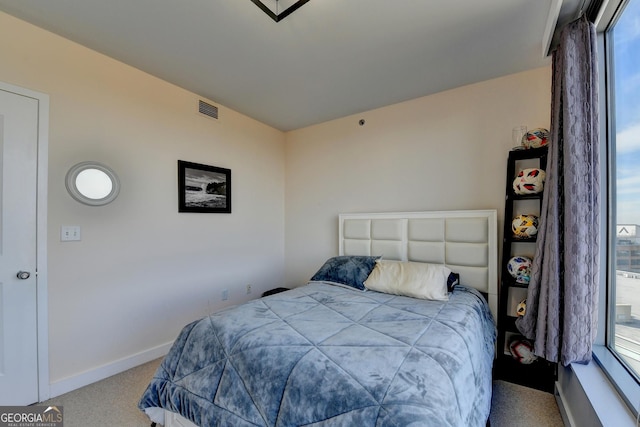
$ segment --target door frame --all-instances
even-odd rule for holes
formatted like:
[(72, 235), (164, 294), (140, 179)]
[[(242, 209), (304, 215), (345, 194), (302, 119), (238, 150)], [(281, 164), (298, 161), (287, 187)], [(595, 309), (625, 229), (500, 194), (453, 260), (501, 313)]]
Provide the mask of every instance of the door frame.
[(48, 295), (47, 244), (47, 216), (48, 171), (49, 95), (0, 81), (0, 89), (9, 92), (38, 100), (37, 174), (36, 225), (36, 280), (38, 371), (38, 397), (39, 403), (50, 398), (50, 393), (48, 339)]

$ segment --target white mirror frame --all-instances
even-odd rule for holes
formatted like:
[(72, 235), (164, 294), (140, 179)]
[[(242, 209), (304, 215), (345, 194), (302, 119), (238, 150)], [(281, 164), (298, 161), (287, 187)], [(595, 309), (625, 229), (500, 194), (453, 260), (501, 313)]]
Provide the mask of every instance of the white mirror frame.
[[(70, 168), (66, 176), (66, 188), (70, 195), (78, 202), (91, 206), (103, 206), (113, 201), (117, 197), (120, 190), (120, 183), (118, 178), (114, 171), (106, 165), (92, 161), (88, 161), (79, 163)], [(111, 190), (106, 196), (99, 198), (93, 198), (84, 193), (78, 188), (77, 181), (79, 175), (83, 172), (94, 169), (104, 173), (111, 182)]]

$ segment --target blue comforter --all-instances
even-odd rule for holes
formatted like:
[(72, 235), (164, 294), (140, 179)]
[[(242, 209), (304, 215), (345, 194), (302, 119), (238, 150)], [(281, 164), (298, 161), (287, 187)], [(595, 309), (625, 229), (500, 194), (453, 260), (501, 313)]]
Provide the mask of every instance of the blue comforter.
[(200, 426), (485, 426), (489, 414), (492, 388), (491, 373), (494, 354), (495, 327), (486, 302), (475, 290), (457, 286), (448, 301), (427, 301), (369, 291), (362, 292), (321, 283), (311, 284), (221, 311), (184, 327), (141, 398), (139, 409), (162, 408), (178, 413)]

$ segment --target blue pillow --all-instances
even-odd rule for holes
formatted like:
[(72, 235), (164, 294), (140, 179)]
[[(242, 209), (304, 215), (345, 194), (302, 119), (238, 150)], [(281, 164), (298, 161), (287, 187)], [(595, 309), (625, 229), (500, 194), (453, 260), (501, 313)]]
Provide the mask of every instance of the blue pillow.
[(327, 260), (311, 279), (312, 282), (322, 282), (346, 286), (364, 291), (365, 289), (364, 283), (375, 266), (375, 261), (381, 257), (376, 256), (337, 256)]
[(448, 292), (452, 292), (455, 286), (459, 284), (460, 284), (460, 277), (458, 273), (453, 272), (448, 276), (447, 285)]

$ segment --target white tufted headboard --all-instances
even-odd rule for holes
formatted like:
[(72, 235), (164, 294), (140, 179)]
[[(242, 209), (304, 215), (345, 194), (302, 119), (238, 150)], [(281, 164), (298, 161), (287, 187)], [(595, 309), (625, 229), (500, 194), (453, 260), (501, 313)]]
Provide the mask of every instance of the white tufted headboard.
[(498, 286), (497, 267), (497, 210), (467, 210), (463, 211), (448, 211), (384, 213), (339, 214), (339, 255), (382, 255), (384, 259), (444, 264), (453, 271), (460, 274), (461, 284), (473, 287), (487, 294), (490, 307), (493, 314), (497, 319), (497, 290)]

